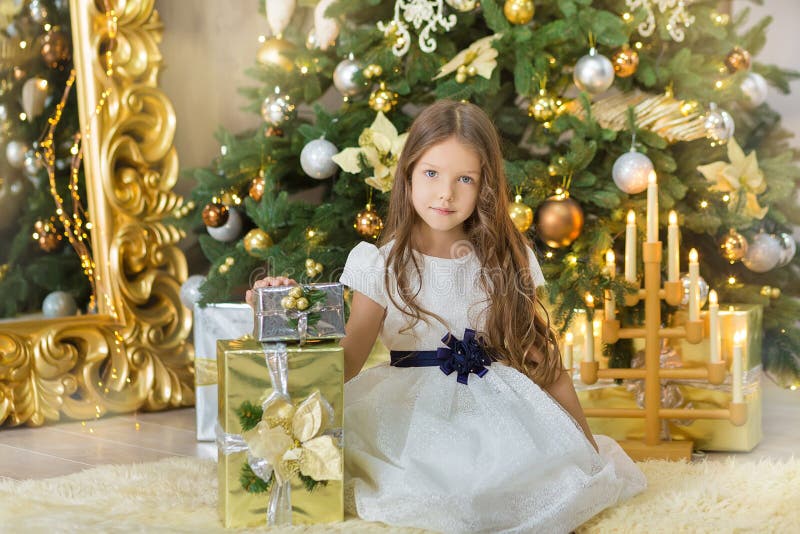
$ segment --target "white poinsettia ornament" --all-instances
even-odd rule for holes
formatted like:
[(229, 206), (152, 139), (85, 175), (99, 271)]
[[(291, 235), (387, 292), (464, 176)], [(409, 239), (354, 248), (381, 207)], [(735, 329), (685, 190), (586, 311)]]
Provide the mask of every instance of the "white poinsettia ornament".
[(373, 175), (364, 180), (367, 184), (384, 193), (392, 189), (398, 159), (406, 139), (407, 132), (399, 135), (394, 125), (379, 111), (371, 126), (363, 130), (359, 138), (359, 147), (349, 147), (334, 156), (333, 160), (344, 171), (350, 173), (357, 173), (366, 168), (373, 168)]
[(317, 481), (342, 479), (343, 466), (342, 451), (332, 436), (324, 433), (331, 425), (332, 411), (317, 390), (299, 405), (295, 406), (281, 398), (272, 401), (264, 408), (261, 421), (251, 430), (244, 432), (242, 436), (247, 445), (252, 456), (266, 460), (272, 468), (277, 484), (283, 484), (294, 476), (298, 472)]
[(492, 45), (493, 41), (501, 37), (503, 34), (494, 34), (475, 41), (467, 48), (458, 53), (454, 58), (444, 65), (434, 79), (438, 79), (460, 70), (470, 70), (471, 75), (478, 75), (489, 80), (494, 69), (497, 65), (496, 58), (499, 52)]
[(728, 193), (730, 197), (728, 204), (730, 210), (739, 209), (741, 195), (745, 197), (742, 213), (747, 216), (761, 220), (766, 214), (769, 208), (759, 206), (757, 195), (765, 191), (767, 186), (763, 173), (759, 168), (755, 150), (746, 155), (733, 137), (727, 144), (729, 162), (719, 161), (696, 167), (708, 181), (713, 182), (709, 190)]

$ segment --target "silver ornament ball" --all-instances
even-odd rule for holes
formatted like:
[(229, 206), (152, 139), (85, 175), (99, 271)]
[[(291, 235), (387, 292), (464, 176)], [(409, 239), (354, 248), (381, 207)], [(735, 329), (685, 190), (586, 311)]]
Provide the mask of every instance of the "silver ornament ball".
[(296, 113), (295, 105), (290, 100), (288, 96), (276, 94), (268, 96), (263, 100), (261, 108), (261, 115), (265, 122), (271, 126), (278, 127), (291, 120), (295, 117)]
[(200, 286), (206, 281), (206, 277), (202, 275), (193, 275), (188, 277), (186, 281), (181, 285), (180, 292), (180, 300), (186, 307), (191, 308), (199, 301), (201, 297)]
[(74, 297), (69, 293), (62, 291), (54, 291), (47, 295), (43, 301), (42, 306), (42, 311), (45, 317), (62, 317), (75, 315), (77, 311), (77, 306)]
[(9, 164), (14, 168), (21, 169), (23, 166), (26, 154), (30, 148), (24, 141), (16, 140), (10, 140), (6, 146), (6, 158)]
[(243, 227), (241, 216), (236, 208), (229, 208), (228, 217), (226, 223), (218, 227), (213, 227), (207, 226), (207, 231), (215, 240), (223, 242), (230, 242), (236, 240), (241, 233)]
[(648, 186), (648, 179), (650, 175), (654, 170), (652, 161), (645, 155), (635, 151), (630, 151), (620, 156), (614, 163), (612, 170), (612, 177), (617, 187), (628, 194), (635, 194), (640, 193), (646, 190)]
[(301, 152), (300, 158), (301, 166), (304, 172), (311, 177), (317, 179), (325, 179), (334, 175), (338, 168), (337, 164), (332, 159), (338, 152), (338, 148), (332, 143), (324, 139), (317, 139), (311, 141), (304, 146)]
[(747, 253), (741, 262), (750, 270), (759, 273), (763, 273), (771, 270), (777, 266), (782, 256), (782, 248), (780, 242), (775, 236), (760, 231), (749, 243)]
[(8, 120), (11, 115), (11, 111), (9, 107), (9, 104), (5, 102), (1, 102), (3, 103), (0, 103), (0, 122), (4, 122)]
[(762, 75), (754, 72), (749, 72), (741, 84), (740, 88), (745, 97), (745, 104), (750, 108), (754, 108), (762, 104), (766, 101), (768, 90), (768, 86), (767, 82)]
[(707, 136), (715, 142), (724, 143), (734, 136), (735, 130), (735, 124), (733, 119), (729, 113), (724, 110), (720, 109), (712, 103), (704, 121), (704, 126), (707, 132)]
[(596, 49), (592, 48), (589, 53), (580, 58), (574, 67), (573, 78), (575, 83), (579, 88), (592, 94), (598, 94), (603, 92), (610, 88), (614, 81), (615, 75), (613, 65), (609, 59), (601, 54), (597, 53)]
[(797, 247), (796, 241), (792, 235), (785, 232), (781, 232), (776, 236), (781, 248), (781, 255), (777, 267), (782, 267), (787, 265), (791, 262), (795, 255)]
[(352, 59), (345, 59), (338, 64), (335, 69), (333, 75), (333, 83), (337, 90), (344, 96), (354, 96), (366, 88), (364, 84), (359, 84), (355, 81), (355, 77), (360, 70), (360, 66)]
[(43, 167), (43, 163), (41, 158), (37, 157), (36, 152), (32, 150), (30, 150), (25, 153), (23, 164), (23, 169), (29, 178), (32, 176), (37, 175)]
[[(689, 296), (690, 278), (687, 272), (681, 275), (680, 280), (683, 290), (683, 295), (679, 307), (685, 310), (688, 306)], [(709, 291), (709, 286), (705, 279), (702, 276), (698, 275), (699, 305), (701, 309), (705, 305)]]

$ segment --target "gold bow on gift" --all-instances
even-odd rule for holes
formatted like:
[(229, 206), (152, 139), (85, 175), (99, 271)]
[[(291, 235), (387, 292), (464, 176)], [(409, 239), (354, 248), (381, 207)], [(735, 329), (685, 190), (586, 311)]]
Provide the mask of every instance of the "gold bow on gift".
[(332, 410), (322, 398), (319, 391), (315, 391), (298, 406), (293, 405), (285, 399), (277, 397), (264, 406), (262, 418), (255, 428), (241, 434), (252, 456), (264, 459), (272, 466), (276, 481), (280, 486), (298, 473), (317, 481), (342, 479), (343, 466), (342, 451), (333, 436), (324, 434), (331, 424)]
[(474, 67), (474, 74), (469, 75), (478, 75), (489, 80), (493, 71), (497, 64), (496, 59), (498, 52), (492, 45), (493, 41), (501, 37), (503, 34), (495, 34), (480, 39), (474, 42), (466, 49), (461, 51), (451, 60), (442, 67), (437, 75), (434, 79), (440, 78), (457, 71), (462, 67), (467, 68)]
[(746, 155), (733, 137), (727, 144), (729, 162), (719, 161), (697, 167), (707, 180), (714, 183), (709, 189), (729, 193), (730, 198), (728, 204), (730, 210), (738, 210), (740, 195), (745, 194), (743, 214), (756, 219), (762, 219), (766, 214), (769, 208), (759, 206), (757, 195), (763, 193), (767, 186), (763, 173), (759, 168), (755, 150)]
[(359, 173), (362, 169), (361, 156), (367, 163), (366, 167), (373, 169), (373, 175), (365, 179), (366, 183), (384, 193), (392, 189), (398, 159), (408, 133), (399, 134), (394, 126), (380, 110), (369, 128), (364, 129), (359, 137), (359, 148), (351, 147), (345, 149), (331, 158), (347, 173)]

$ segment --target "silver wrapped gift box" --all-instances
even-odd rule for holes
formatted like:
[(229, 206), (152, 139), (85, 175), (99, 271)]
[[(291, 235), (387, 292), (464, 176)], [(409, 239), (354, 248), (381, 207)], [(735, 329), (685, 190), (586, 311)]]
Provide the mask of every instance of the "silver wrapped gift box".
[[(254, 291), (255, 320), (253, 336), (256, 340), (265, 342), (284, 341), (301, 341), (305, 339), (325, 340), (344, 337), (344, 310), (343, 285), (339, 283), (320, 283), (295, 286), (262, 287)], [(298, 299), (290, 295), (296, 295), (301, 290), (308, 305), (307, 309), (297, 310)], [(286, 303), (292, 303), (287, 308)]]

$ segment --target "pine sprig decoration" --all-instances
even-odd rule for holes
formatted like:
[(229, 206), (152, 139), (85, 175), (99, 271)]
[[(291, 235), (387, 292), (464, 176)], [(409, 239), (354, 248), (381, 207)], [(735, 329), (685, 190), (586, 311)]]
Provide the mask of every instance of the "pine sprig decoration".
[(327, 481), (325, 480), (320, 481), (316, 480), (311, 477), (301, 474), (303, 473), (298, 472), (298, 476), (303, 484), (304, 488), (309, 492), (312, 492), (319, 487), (324, 487), (327, 485)]
[(265, 481), (255, 474), (249, 464), (245, 462), (241, 467), (239, 480), (242, 488), (249, 493), (256, 494), (266, 493), (270, 491), (275, 480), (274, 473), (270, 476), (269, 481)]
[(256, 427), (262, 418), (263, 410), (261, 406), (254, 404), (249, 401), (244, 401), (235, 411), (239, 420), (241, 427), (243, 431), (249, 431)]

